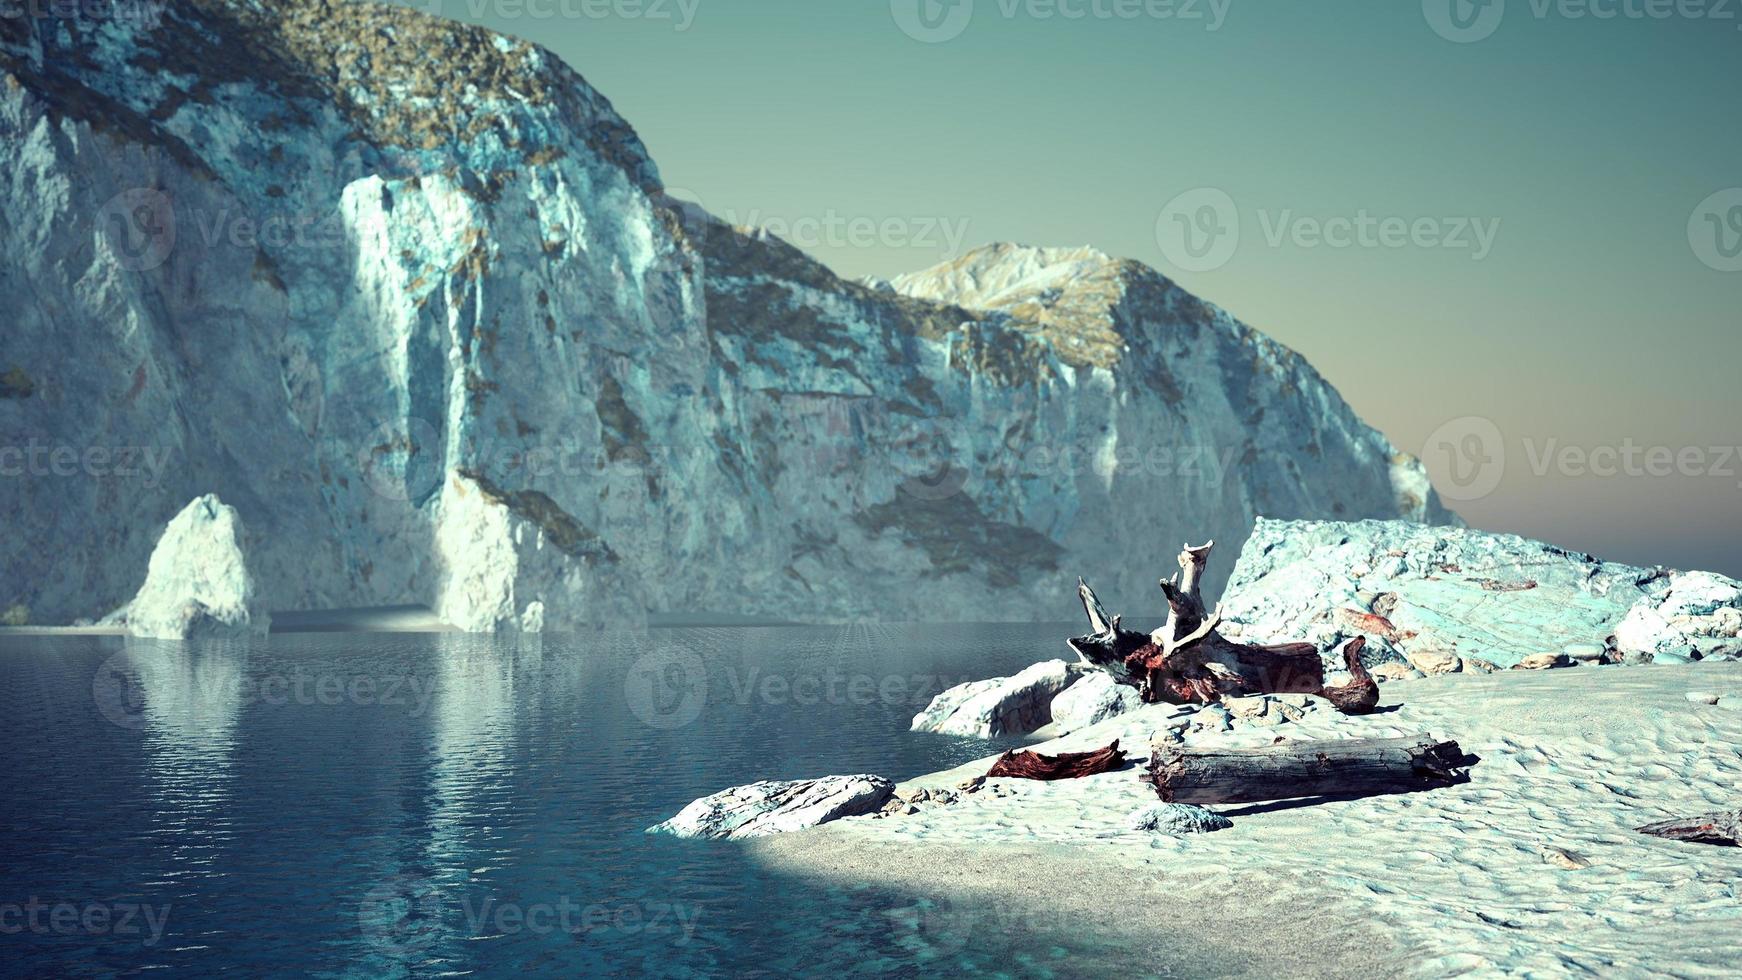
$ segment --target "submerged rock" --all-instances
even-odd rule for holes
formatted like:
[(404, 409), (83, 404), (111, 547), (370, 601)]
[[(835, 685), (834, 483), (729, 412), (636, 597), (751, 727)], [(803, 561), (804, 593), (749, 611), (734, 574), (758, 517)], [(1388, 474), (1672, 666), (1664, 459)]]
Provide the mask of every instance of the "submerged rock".
[(958, 685), (935, 696), (927, 707), (913, 718), (910, 730), (988, 738), (1032, 732), (1051, 722), (1054, 698), (1084, 675), (1062, 660), (1053, 660), (1036, 664), (1011, 677), (995, 678)]
[(890, 799), (894, 788), (892, 781), (877, 775), (844, 775), (792, 781), (762, 781), (732, 788), (694, 801), (674, 817), (647, 829), (647, 833), (662, 833), (687, 838), (731, 839), (757, 837), (807, 828), (844, 817), (875, 813)]
[(267, 633), (270, 615), (258, 602), (254, 583), (243, 551), (244, 528), (236, 509), (222, 503), (215, 495), (205, 495), (193, 501), (168, 523), (150, 559), (145, 582), (133, 600), (109, 618), (109, 622), (125, 624), (131, 635), (162, 639), (185, 639), (198, 636), (229, 636)]
[(1061, 735), (1086, 727), (1143, 706), (1138, 689), (1116, 683), (1110, 675), (1102, 671), (1095, 671), (1072, 684), (1053, 698), (1050, 709), (1052, 723)]
[[(1735, 582), (1709, 573), (1649, 569), (1609, 562), (1517, 536), (1398, 522), (1286, 522), (1261, 519), (1238, 560), (1226, 593), (1224, 632), (1255, 642), (1311, 641), (1327, 651), (1349, 636), (1366, 636), (1368, 655), (1379, 661), (1405, 662), (1425, 674), (1486, 671), (1494, 667), (1559, 665), (1561, 653), (1534, 660), (1545, 651), (1577, 651), (1583, 659), (1638, 661), (1649, 653), (1663, 659), (1742, 652), (1742, 592)], [(1607, 657), (1611, 635), (1619, 653)]]
[(1128, 816), (1128, 824), (1131, 830), (1152, 832), (1174, 836), (1212, 832), (1234, 826), (1230, 820), (1200, 806), (1174, 803), (1154, 803), (1137, 809)]

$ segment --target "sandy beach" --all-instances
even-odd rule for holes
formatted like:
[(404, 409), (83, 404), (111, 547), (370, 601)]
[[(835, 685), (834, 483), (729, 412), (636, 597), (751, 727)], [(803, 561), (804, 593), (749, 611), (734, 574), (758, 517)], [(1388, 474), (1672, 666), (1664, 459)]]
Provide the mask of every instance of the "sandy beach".
[[(1187, 745), (1258, 746), (1276, 740), (1431, 735), (1454, 740), (1481, 758), (1468, 784), (1430, 792), (1344, 801), (1216, 806), (1233, 828), (1180, 839), (1127, 830), (1126, 814), (1156, 797), (1137, 777), (1151, 733), (1175, 708), (1153, 705), (1034, 748), (1046, 752), (1082, 750), (1119, 738), (1135, 757), (1125, 770), (1055, 784), (1002, 779), (954, 804), (925, 806), (915, 815), (842, 820), (819, 828), (748, 842), (751, 854), (775, 869), (832, 882), (872, 881), (956, 908), (998, 906), (994, 921), (940, 924), (944, 956), (953, 929), (1008, 925), (1076, 932), (1090, 922), (1108, 951), (1082, 971), (1185, 976), (1496, 976), (1731, 976), (1742, 961), (1742, 849), (1669, 842), (1633, 830), (1653, 820), (1742, 807), (1742, 663), (1699, 664), (1577, 668), (1442, 676), (1383, 684), (1383, 712), (1358, 718), (1321, 710), (1291, 724), (1188, 735)], [(991, 758), (906, 784), (947, 787), (985, 771)], [(1716, 706), (1689, 701), (1689, 691), (1720, 695)], [(1181, 934), (1198, 936), (1196, 949), (1180, 947)]]

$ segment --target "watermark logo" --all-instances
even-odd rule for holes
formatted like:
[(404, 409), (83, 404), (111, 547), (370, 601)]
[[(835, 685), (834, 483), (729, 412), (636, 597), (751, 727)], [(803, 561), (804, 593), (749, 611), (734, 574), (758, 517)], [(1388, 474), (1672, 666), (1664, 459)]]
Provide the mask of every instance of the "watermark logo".
[(1505, 473), (1506, 451), (1501, 432), (1492, 420), (1476, 416), (1467, 416), (1444, 423), (1428, 437), (1421, 456), (1428, 468), (1432, 482), (1443, 498), (1454, 501), (1471, 501), (1486, 497), (1498, 487)]
[(167, 0), (0, 0), (0, 20), (27, 18), (94, 22), (107, 21), (130, 22), (149, 27), (155, 27), (161, 22), (162, 14), (168, 5)]
[(947, 499), (965, 491), (972, 474), (955, 449), (947, 425), (936, 420), (917, 420), (898, 432), (890, 445), (889, 458), (898, 478), (896, 486), (899, 493), (913, 500), (930, 502)]
[(693, 26), (701, 0), (411, 0), (410, 6), (436, 16), (466, 18), (477, 22), (487, 16), (504, 21), (607, 20), (669, 22), (674, 32), (685, 33)]
[(438, 486), (442, 475), (441, 443), (435, 428), (420, 417), (386, 421), (372, 430), (357, 453), (357, 464), (366, 484), (377, 496), (396, 502), (424, 500)]
[(123, 191), (109, 199), (97, 213), (98, 229), (122, 269), (132, 272), (151, 271), (163, 265), (173, 251), (177, 235), (176, 212), (171, 198), (163, 191), (146, 188), (136, 188)]
[(378, 885), (365, 894), (358, 906), (359, 927), (365, 939), (379, 950), (401, 957), (417, 956), (428, 950), (438, 938), (444, 899), (440, 889), (428, 878), (415, 875), (398, 875)]
[[(1350, 214), (1319, 216), (1301, 214), (1290, 208), (1256, 210), (1256, 218), (1264, 245), (1268, 248), (1394, 250), (1413, 248), (1468, 253), (1474, 261), (1483, 261), (1492, 253), (1502, 225), (1499, 217), (1381, 215), (1362, 208)], [(1168, 262), (1187, 272), (1209, 272), (1224, 266), (1233, 258), (1241, 243), (1242, 215), (1232, 196), (1216, 188), (1199, 188), (1174, 197), (1162, 210), (1155, 225), (1156, 241)]]
[(163, 937), (171, 906), (133, 903), (46, 901), (32, 895), (26, 902), (0, 902), (0, 936), (30, 935), (139, 937), (140, 944), (149, 947), (157, 945)]
[(626, 702), (635, 716), (650, 727), (665, 730), (687, 726), (699, 718), (708, 700), (708, 677), (705, 663), (697, 653), (675, 646), (663, 645), (637, 659), (630, 667), (624, 682)]
[(1506, 0), (1422, 0), (1422, 8), (1425, 19), (1434, 32), (1446, 40), (1461, 44), (1479, 42), (1491, 36), (1498, 30), (1505, 15)]
[(98, 669), (92, 678), (92, 696), (99, 713), (117, 727), (132, 731), (142, 730), (146, 723), (144, 684), (128, 653), (121, 653), (108, 658)]
[(1695, 255), (1709, 268), (1722, 272), (1742, 272), (1742, 186), (1718, 191), (1707, 198), (1695, 208), (1688, 221), (1688, 238)]
[(947, 42), (961, 35), (971, 23), (974, 13), (975, 0), (890, 0), (891, 14), (899, 28), (909, 37), (922, 43), (933, 44)]
[(1233, 257), (1239, 246), (1241, 229), (1239, 212), (1231, 196), (1219, 189), (1204, 187), (1182, 193), (1168, 202), (1158, 217), (1155, 228), (1156, 240), (1167, 260), (1176, 267), (1187, 272), (1208, 272), (1226, 265)]

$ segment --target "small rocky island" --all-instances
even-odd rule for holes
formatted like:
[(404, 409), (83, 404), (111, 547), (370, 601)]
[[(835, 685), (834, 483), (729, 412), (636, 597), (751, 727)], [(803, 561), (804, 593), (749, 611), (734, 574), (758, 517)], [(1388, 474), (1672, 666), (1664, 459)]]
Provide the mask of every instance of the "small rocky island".
[[(1695, 845), (1739, 843), (1742, 759), (1742, 585), (1715, 574), (1629, 567), (1509, 535), (1390, 522), (1335, 523), (1260, 521), (1233, 572), (1213, 628), (1232, 645), (1310, 644), (1322, 659), (1321, 691), (1308, 692), (1285, 676), (1250, 677), (1197, 660), (1138, 655), (1131, 662), (1204, 671), (1209, 684), (1148, 684), (1117, 665), (1060, 659), (945, 691), (913, 719), (914, 731), (1028, 740), (1024, 747), (898, 783), (870, 774), (738, 787), (697, 802), (653, 831), (732, 839), (816, 827), (755, 843), (763, 859), (825, 877), (860, 874), (947, 889), (929, 866), (945, 856), (994, 868), (1042, 845), (1071, 848), (1060, 869), (1114, 893), (1137, 886), (1119, 879), (1164, 857), (1170, 877), (1205, 871), (1182, 891), (1212, 905), (1267, 902), (1245, 871), (1269, 867), (1280, 846), (1322, 869), (1305, 888), (1315, 902), (1361, 903), (1393, 928), (1387, 941), (1430, 949), (1427, 962), (1503, 972), (1556, 971), (1589, 959), (1589, 929), (1604, 928), (1610, 968), (1664, 969), (1666, 955), (1703, 963), (1700, 941), (1735, 949), (1725, 893), (1742, 867), (1742, 848)], [(1371, 705), (1349, 713), (1325, 693), (1360, 686), (1365, 675), (1377, 690)], [(1083, 593), (1094, 636), (1127, 628)], [(1179, 636), (1179, 608), (1153, 644)], [(1161, 584), (1172, 596), (1191, 573)]]

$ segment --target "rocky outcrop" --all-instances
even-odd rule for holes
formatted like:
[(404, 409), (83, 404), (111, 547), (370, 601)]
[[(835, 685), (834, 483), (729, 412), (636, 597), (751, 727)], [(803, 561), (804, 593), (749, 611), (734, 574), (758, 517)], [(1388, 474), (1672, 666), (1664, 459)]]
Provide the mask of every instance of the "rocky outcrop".
[(255, 586), (244, 553), (244, 527), (236, 510), (209, 494), (193, 501), (170, 521), (150, 559), (145, 584), (127, 606), (108, 617), (109, 623), (124, 624), (131, 635), (161, 639), (181, 639), (261, 634), (269, 630), (269, 614), (257, 601)]
[(1672, 573), (1649, 584), (1646, 596), (1633, 606), (1614, 630), (1615, 647), (1625, 656), (1681, 660), (1713, 657), (1742, 658), (1742, 589), (1736, 581), (1703, 571), (1682, 574)]
[(1060, 735), (1081, 729), (1140, 707), (1142, 703), (1140, 695), (1136, 688), (1118, 684), (1108, 673), (1094, 670), (1053, 698), (1050, 707), (1051, 723)]
[(670, 198), (636, 133), (580, 76), (537, 46), (393, 5), (332, 0), (186, 0), (143, 18), (92, 19), (67, 32), (60, 18), (0, 18), (1, 323), (7, 324), (0, 446), (24, 447), (26, 471), (0, 500), (0, 608), (28, 608), (33, 623), (69, 622), (110, 610), (136, 591), (158, 527), (192, 496), (214, 491), (248, 515), (258, 593), (275, 610), (427, 604), (466, 630), (637, 623), (646, 611), (708, 611), (824, 620), (1056, 619), (1075, 573), (1093, 564), (1115, 594), (1151, 594), (1152, 561), (1192, 533), (1237, 543), (1258, 513), (1447, 520), (1418, 465), (1364, 424), (1304, 360), (1141, 265), (1092, 252), (993, 246), (878, 290), (842, 280), (777, 238), (727, 226)]
[(958, 685), (935, 696), (924, 710), (913, 717), (910, 730), (986, 738), (1030, 733), (1052, 721), (1051, 707), (1057, 695), (1084, 675), (1062, 660), (1053, 660), (1036, 664), (1011, 677), (995, 678)]
[(647, 832), (690, 838), (730, 839), (757, 837), (807, 828), (840, 818), (877, 812), (894, 791), (893, 782), (877, 775), (851, 775), (792, 781), (764, 781), (732, 788), (692, 802), (673, 818), (649, 828)]
[(1552, 665), (1563, 661), (1594, 662), (1626, 655), (1664, 654), (1672, 659), (1737, 653), (1742, 616), (1736, 583), (1715, 575), (1633, 567), (1510, 535), (1393, 522), (1327, 523), (1260, 520), (1234, 569), (1225, 600), (1224, 628), (1254, 642), (1309, 640), (1328, 652), (1345, 638), (1364, 636), (1374, 661), (1406, 662), (1426, 674), (1492, 670), (1498, 667)]

